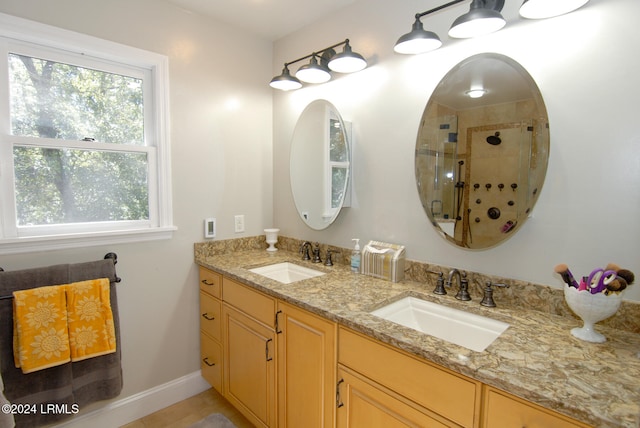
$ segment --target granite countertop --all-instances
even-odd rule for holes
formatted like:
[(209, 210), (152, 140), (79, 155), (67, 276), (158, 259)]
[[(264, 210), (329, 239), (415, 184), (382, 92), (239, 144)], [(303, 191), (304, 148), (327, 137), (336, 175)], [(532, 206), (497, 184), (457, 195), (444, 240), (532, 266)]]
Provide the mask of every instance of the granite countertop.
[[(581, 341), (570, 334), (571, 328), (582, 325), (579, 320), (532, 310), (501, 308), (483, 308), (477, 301), (459, 302), (450, 294), (446, 296), (434, 295), (431, 288), (420, 283), (407, 281), (395, 283), (353, 273), (344, 265), (329, 267), (300, 260), (299, 254), (286, 251), (271, 253), (261, 250), (247, 250), (212, 256), (196, 255), (196, 263), (273, 296), (452, 370), (597, 427), (640, 427), (640, 335), (599, 326), (598, 330), (607, 337), (607, 343), (597, 344)], [(483, 352), (475, 352), (371, 315), (370, 311), (408, 295), (414, 296), (506, 322), (511, 326)], [(248, 269), (286, 261), (326, 272), (323, 276), (286, 284), (252, 273)]]

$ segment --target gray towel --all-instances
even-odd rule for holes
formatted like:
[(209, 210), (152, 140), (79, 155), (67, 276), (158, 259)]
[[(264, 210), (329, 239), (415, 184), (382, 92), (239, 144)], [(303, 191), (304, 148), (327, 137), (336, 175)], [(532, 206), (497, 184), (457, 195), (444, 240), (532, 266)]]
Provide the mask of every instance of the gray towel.
[(111, 258), (94, 262), (60, 265), (16, 271), (0, 272), (0, 296), (10, 295), (13, 291), (100, 278), (111, 278), (110, 296), (116, 335), (116, 352), (82, 361), (66, 364), (26, 374), (14, 366), (13, 355), (13, 334), (12, 299), (0, 300), (0, 367), (5, 389), (5, 396), (11, 403), (29, 405), (36, 412), (15, 415), (16, 427), (33, 427), (53, 423), (70, 417), (89, 403), (115, 397), (120, 394), (122, 387), (121, 348), (119, 323), (115, 281), (116, 277), (114, 262)]

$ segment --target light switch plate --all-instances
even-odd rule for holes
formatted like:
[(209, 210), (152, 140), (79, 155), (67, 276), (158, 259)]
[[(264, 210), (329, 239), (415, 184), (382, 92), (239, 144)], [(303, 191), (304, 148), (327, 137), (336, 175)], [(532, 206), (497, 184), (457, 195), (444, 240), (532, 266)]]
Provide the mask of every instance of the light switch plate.
[(207, 238), (215, 238), (216, 232), (216, 219), (214, 218), (206, 218), (204, 222), (204, 237)]

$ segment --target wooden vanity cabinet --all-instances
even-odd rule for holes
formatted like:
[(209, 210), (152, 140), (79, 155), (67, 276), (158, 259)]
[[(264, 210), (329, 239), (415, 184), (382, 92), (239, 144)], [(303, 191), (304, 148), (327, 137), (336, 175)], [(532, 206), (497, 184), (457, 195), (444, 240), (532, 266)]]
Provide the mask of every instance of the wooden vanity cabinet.
[(370, 428), (409, 427), (438, 427), (511, 428), (515, 427), (542, 428), (589, 428), (585, 424), (464, 376), (359, 333), (295, 306), (284, 302), (204, 268), (200, 268), (200, 301), (201, 365), (203, 377), (257, 427), (296, 428), (300, 426), (330, 428), (365, 427)]
[[(336, 355), (337, 327), (336, 323), (266, 295), (254, 289), (205, 269), (201, 267), (201, 312), (206, 315), (201, 322), (201, 347), (203, 355), (202, 373), (204, 377), (255, 425), (259, 427), (307, 427), (334, 428), (335, 415)], [(206, 365), (213, 360), (208, 356), (214, 343), (224, 364)], [(209, 321), (215, 308), (220, 308), (221, 316)]]
[(279, 413), (278, 426), (282, 428), (312, 427), (323, 428), (330, 428), (334, 426), (335, 413), (336, 357), (336, 347), (337, 325), (333, 322), (286, 303), (278, 302), (277, 322), (278, 362), (278, 405)]
[(276, 393), (276, 349), (274, 322), (276, 300), (250, 288), (224, 277), (223, 282), (223, 320), (224, 368), (223, 396), (239, 410), (257, 427), (275, 427), (277, 422)]
[(558, 413), (531, 403), (507, 393), (501, 390), (485, 385), (483, 395), (484, 404), (483, 408), (482, 427), (487, 428), (511, 428), (516, 427), (539, 428), (587, 428), (590, 426)]
[[(342, 406), (338, 408), (337, 428), (353, 426), (356, 421), (368, 421), (371, 416), (366, 413), (378, 414), (394, 426), (465, 427), (478, 427), (480, 418), (481, 390), (481, 383), (416, 357), (358, 333), (341, 327), (338, 336), (338, 360), (339, 364), (338, 391)], [(416, 418), (421, 418), (419, 423)]]
[(201, 267), (199, 272), (200, 288), (200, 316), (201, 368), (202, 375), (212, 387), (222, 394), (223, 390), (222, 385), (223, 369), (222, 338), (222, 330), (221, 326), (222, 316), (221, 290), (222, 282), (222, 276)]

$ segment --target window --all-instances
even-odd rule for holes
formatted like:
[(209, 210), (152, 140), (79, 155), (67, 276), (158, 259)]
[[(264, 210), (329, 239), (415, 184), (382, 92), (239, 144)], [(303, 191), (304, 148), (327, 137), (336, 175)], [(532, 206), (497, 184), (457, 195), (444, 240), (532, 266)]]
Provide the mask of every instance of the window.
[(166, 115), (167, 107), (166, 57), (26, 21), (0, 14), (0, 49), (2, 54), (0, 76), (6, 76), (6, 84), (0, 88), (0, 186), (0, 225), (0, 254), (74, 246), (168, 238), (172, 230), (169, 155)]

